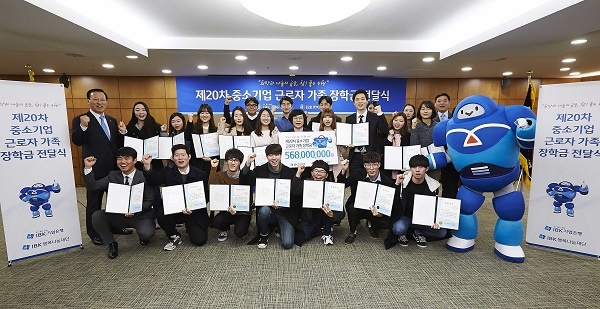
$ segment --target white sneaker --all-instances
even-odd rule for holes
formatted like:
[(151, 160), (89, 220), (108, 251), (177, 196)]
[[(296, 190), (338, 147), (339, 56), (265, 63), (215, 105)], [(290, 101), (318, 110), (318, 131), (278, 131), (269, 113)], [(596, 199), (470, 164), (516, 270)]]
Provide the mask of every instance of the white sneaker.
[(333, 245), (333, 236), (331, 235), (323, 235), (322, 238), (325, 246), (326, 245)]
[(228, 236), (228, 231), (223, 231), (219, 232), (217, 240), (220, 242), (222, 242), (226, 240)]
[(178, 245), (182, 244), (182, 241), (180, 236), (178, 235), (174, 235), (170, 237), (171, 240), (165, 245), (163, 249), (166, 251), (173, 251), (177, 246)]

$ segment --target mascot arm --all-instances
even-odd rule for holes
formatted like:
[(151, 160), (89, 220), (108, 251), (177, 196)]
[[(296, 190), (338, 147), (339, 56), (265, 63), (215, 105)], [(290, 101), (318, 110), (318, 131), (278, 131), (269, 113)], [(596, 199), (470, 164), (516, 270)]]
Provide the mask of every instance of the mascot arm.
[(555, 187), (559, 184), (555, 183), (550, 183), (547, 188), (546, 191), (546, 192), (549, 196), (553, 196), (554, 195), (554, 191)]
[(505, 108), (506, 116), (510, 126), (515, 130), (516, 134), (517, 141), (520, 147), (527, 149), (533, 148), (534, 144), (535, 133), (536, 125), (536, 117), (532, 110), (524, 106), (518, 105), (513, 105)]
[(579, 192), (583, 195), (587, 195), (589, 193), (589, 189), (587, 185), (588, 184), (583, 183), (581, 186), (577, 186), (576, 189)]
[(446, 146), (446, 127), (448, 120), (446, 120), (442, 122), (437, 124), (434, 128), (432, 134), (433, 142), (435, 146)]
[(433, 170), (440, 169), (446, 166), (450, 163), (449, 157), (447, 156), (445, 152), (435, 152), (437, 153), (432, 153), (425, 155), (429, 161), (429, 170)]

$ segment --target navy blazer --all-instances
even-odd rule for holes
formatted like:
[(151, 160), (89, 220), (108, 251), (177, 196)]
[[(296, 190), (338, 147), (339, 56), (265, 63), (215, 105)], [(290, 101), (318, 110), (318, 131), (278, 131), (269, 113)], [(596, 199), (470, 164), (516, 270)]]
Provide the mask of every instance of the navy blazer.
[[(384, 115), (379, 116), (376, 114), (368, 111), (365, 122), (369, 122), (369, 145), (365, 146), (366, 151), (372, 151), (380, 153), (381, 149), (381, 140), (387, 136), (389, 129)], [(346, 123), (354, 124), (358, 123), (357, 117), (357, 113), (349, 115), (346, 119)], [(350, 149), (349, 160), (353, 156), (354, 150)]]
[[(87, 190), (94, 191), (100, 190), (104, 191), (108, 190), (109, 183), (124, 184), (124, 178), (123, 174), (120, 170), (116, 171), (110, 171), (108, 175), (102, 178), (96, 180), (95, 175), (93, 170), (88, 174), (83, 176), (84, 181), (86, 185)], [(150, 184), (146, 183), (144, 186), (143, 201), (142, 205), (143, 211), (141, 212), (146, 212), (153, 209), (152, 208), (154, 200), (154, 188)], [(141, 171), (137, 170), (134, 175), (133, 179), (131, 181), (131, 186), (146, 182), (145, 181), (145, 177)]]
[(190, 165), (189, 167), (190, 169), (185, 181), (184, 183), (182, 175), (176, 166), (170, 167), (166, 167), (162, 170), (158, 170), (152, 169), (149, 171), (144, 170), (143, 173), (149, 183), (154, 186), (166, 185), (167, 186), (179, 185), (187, 183), (191, 183), (199, 181), (203, 181), (204, 188), (205, 192), (205, 196), (208, 202), (209, 195), (208, 186), (208, 174), (205, 172), (195, 167)]
[[(94, 175), (99, 178), (107, 176), (109, 172), (117, 169), (116, 162), (116, 152), (123, 144), (123, 136), (119, 133), (116, 119), (110, 116), (105, 114), (105, 118), (108, 124), (110, 135), (110, 140), (106, 135), (100, 124), (94, 115), (89, 111), (86, 113), (75, 117), (72, 122), (72, 140), (75, 145), (82, 146), (82, 167), (83, 161), (86, 157), (93, 156), (97, 159), (96, 163), (93, 167)], [(87, 129), (83, 131), (80, 125), (80, 116), (87, 115), (90, 119)]]

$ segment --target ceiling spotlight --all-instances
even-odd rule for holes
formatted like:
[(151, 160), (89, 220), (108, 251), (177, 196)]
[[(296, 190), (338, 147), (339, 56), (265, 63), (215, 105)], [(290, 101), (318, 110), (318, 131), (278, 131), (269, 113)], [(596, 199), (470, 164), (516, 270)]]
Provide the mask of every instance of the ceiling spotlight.
[(565, 63), (571, 63), (576, 61), (576, 59), (574, 58), (565, 58), (567, 59), (563, 59), (562, 62)]
[(199, 64), (198, 69), (203, 70), (207, 70), (208, 68), (208, 66), (204, 65), (200, 65)]
[(44, 70), (43, 68), (43, 72), (50, 73), (55, 73), (55, 70), (49, 68), (45, 68)]
[(336, 71), (329, 71), (329, 73), (327, 74), (332, 75), (336, 75), (339, 73)]
[(378, 69), (376, 70), (380, 71), (384, 71), (388, 68), (384, 66), (380, 66), (376, 68)]
[(256, 71), (250, 70), (251, 71), (247, 71), (247, 74), (251, 75), (255, 75), (256, 73)]
[(433, 57), (426, 57), (421, 60), (424, 62), (432, 62), (436, 59)]
[(237, 55), (239, 56), (235, 56), (235, 59), (240, 61), (247, 60), (247, 56), (241, 55)]
[(126, 58), (131, 59), (138, 59), (138, 56), (136, 55), (127, 55)]
[(467, 72), (465, 71), (470, 71), (473, 69), (470, 67), (465, 67), (461, 68), (461, 70)]
[(560, 68), (560, 71), (568, 71), (571, 69), (567, 67), (563, 67), (565, 68)]
[(300, 68), (297, 66), (290, 66), (289, 69), (292, 70), (297, 70)]
[(105, 64), (102, 64), (102, 67), (107, 68), (114, 68), (114, 65), (112, 64), (108, 64), (109, 63)]
[(508, 72), (503, 72), (502, 75), (505, 76), (509, 76), (513, 74), (513, 72), (507, 71)]
[(578, 39), (571, 41), (571, 44), (575, 45), (580, 44), (586, 43), (588, 41), (585, 39)]
[(171, 74), (172, 72), (172, 71), (168, 69), (164, 69), (163, 68), (162, 73), (167, 74)]
[(352, 60), (353, 58), (349, 56), (345, 56), (341, 58), (341, 60), (347, 62)]
[(571, 76), (578, 75), (582, 74), (579, 72), (572, 72), (568, 74)]

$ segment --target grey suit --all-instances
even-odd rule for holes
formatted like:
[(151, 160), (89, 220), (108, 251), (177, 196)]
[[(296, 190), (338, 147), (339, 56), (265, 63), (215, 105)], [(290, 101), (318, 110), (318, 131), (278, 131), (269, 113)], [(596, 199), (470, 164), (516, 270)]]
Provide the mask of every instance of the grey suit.
[[(98, 210), (92, 214), (92, 223), (94, 228), (101, 238), (103, 243), (107, 245), (115, 241), (112, 233), (111, 228), (123, 229), (124, 228), (135, 228), (139, 237), (140, 241), (146, 242), (155, 235), (154, 211), (152, 207), (154, 200), (154, 194), (153, 187), (146, 183), (144, 188), (142, 212), (134, 214), (134, 217), (127, 217), (122, 214), (107, 213), (103, 210)], [(106, 177), (96, 180), (93, 171), (84, 176), (87, 190), (107, 190), (110, 183), (124, 184), (124, 178), (121, 171), (111, 171)], [(134, 185), (145, 182), (144, 174), (137, 169), (130, 184)]]

